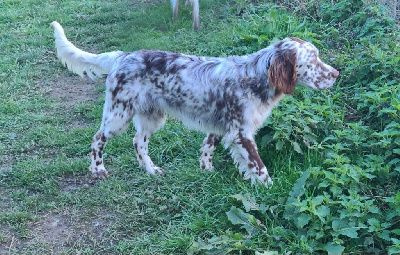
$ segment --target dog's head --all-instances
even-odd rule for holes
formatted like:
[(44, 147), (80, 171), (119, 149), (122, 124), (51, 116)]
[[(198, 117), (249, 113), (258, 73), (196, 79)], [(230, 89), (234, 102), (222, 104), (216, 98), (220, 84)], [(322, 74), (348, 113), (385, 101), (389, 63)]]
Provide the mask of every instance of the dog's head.
[(273, 87), (286, 94), (292, 93), (296, 84), (298, 83), (316, 89), (323, 89), (331, 87), (334, 83), (339, 75), (339, 71), (327, 64), (321, 61), (318, 49), (312, 44), (297, 38), (287, 38), (273, 45), (275, 52), (272, 58), (268, 72), (268, 79)]

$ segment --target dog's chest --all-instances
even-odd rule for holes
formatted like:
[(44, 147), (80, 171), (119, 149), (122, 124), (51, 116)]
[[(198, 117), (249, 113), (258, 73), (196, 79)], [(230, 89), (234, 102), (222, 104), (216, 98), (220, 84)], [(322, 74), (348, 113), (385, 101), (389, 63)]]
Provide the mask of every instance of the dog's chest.
[(255, 100), (246, 108), (245, 112), (247, 123), (250, 125), (252, 130), (255, 131), (261, 127), (264, 123), (265, 121), (270, 115), (272, 111), (279, 102), (283, 97), (283, 93), (270, 99), (266, 102), (262, 102)]

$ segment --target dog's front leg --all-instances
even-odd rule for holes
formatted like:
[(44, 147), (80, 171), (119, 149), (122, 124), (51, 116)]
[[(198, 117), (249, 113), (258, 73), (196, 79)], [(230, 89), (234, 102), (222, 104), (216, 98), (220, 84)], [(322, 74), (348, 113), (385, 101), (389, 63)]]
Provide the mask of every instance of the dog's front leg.
[(247, 133), (242, 130), (238, 130), (227, 134), (224, 138), (224, 146), (230, 148), (231, 155), (233, 159), (238, 166), (240, 171), (243, 175), (244, 179), (250, 179), (252, 183), (256, 182), (260, 182), (268, 186), (272, 185), (272, 180), (269, 175), (267, 170), (258, 153), (257, 147), (252, 134)]

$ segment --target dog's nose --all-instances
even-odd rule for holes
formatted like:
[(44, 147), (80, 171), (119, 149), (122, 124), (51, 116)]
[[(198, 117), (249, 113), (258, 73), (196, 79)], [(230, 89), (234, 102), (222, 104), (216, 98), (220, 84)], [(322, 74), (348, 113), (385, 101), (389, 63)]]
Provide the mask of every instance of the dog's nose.
[(338, 70), (334, 69), (331, 73), (331, 74), (333, 78), (337, 78), (339, 75), (340, 74)]

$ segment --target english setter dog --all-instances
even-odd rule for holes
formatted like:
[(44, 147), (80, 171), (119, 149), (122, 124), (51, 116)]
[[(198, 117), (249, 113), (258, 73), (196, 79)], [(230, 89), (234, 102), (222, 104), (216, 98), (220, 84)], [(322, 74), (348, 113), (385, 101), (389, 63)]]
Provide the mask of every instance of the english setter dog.
[(201, 149), (200, 168), (207, 170), (213, 170), (212, 157), (217, 144), (221, 141), (226, 149), (229, 148), (232, 157), (245, 179), (251, 179), (252, 183), (257, 181), (269, 186), (272, 181), (259, 155), (254, 138), (255, 133), (284, 95), (292, 93), (297, 83), (316, 89), (324, 89), (332, 86), (339, 74), (337, 70), (321, 61), (318, 49), (310, 43), (297, 38), (287, 38), (249, 55), (224, 57), (202, 57), (162, 51), (144, 50), (133, 52), (125, 52), (117, 51), (99, 54), (88, 53), (77, 48), (67, 39), (59, 23), (53, 21), (56, 48), (58, 57), (72, 72), (91, 79), (106, 76), (106, 87), (104, 108), (100, 128), (93, 138), (90, 155), (91, 159), (90, 171), (94, 177), (101, 178), (106, 177), (108, 173), (103, 163), (103, 150), (108, 140), (122, 131), (135, 118), (136, 136), (132, 139), (138, 163), (150, 174), (162, 174), (163, 170), (154, 164), (148, 154), (148, 145), (151, 135), (163, 126), (168, 115), (180, 120), (188, 127), (207, 133)]
[[(199, 0), (186, 0), (185, 4), (187, 5), (190, 3), (192, 6), (193, 27), (194, 30), (198, 30), (200, 27), (200, 23), (199, 4)], [(173, 18), (176, 19), (177, 19), (179, 7), (179, 0), (170, 0), (172, 8), (173, 14)]]

